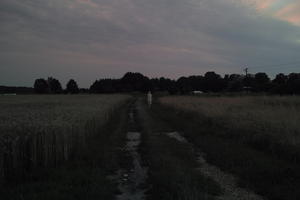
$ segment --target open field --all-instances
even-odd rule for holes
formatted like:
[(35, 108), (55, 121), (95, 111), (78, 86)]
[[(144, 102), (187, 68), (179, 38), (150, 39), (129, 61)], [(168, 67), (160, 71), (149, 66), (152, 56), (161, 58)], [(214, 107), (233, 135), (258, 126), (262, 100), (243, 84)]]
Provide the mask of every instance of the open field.
[[(181, 110), (192, 111), (198, 114), (215, 125), (220, 127), (217, 134), (226, 137), (233, 137), (242, 141), (256, 146), (277, 154), (283, 153), (283, 151), (290, 149), (289, 155), (285, 154), (284, 157), (288, 158), (295, 161), (299, 161), (300, 151), (298, 151), (300, 146), (300, 97), (269, 97), (259, 96), (257, 97), (206, 97), (202, 98), (192, 97), (169, 97), (161, 98), (160, 103), (171, 106)], [(277, 151), (280, 147), (286, 147), (278, 152)]]
[(1, 111), (0, 116), (0, 130), (1, 136), (20, 136), (30, 134), (45, 132), (51, 132), (54, 130), (63, 134), (71, 134), (71, 130), (81, 132), (85, 128), (86, 122), (93, 120), (97, 120), (97, 125), (101, 126), (107, 119), (111, 111), (123, 101), (129, 97), (125, 95), (45, 95), (27, 95), (21, 96), (0, 96), (0, 107)]
[(181, 96), (175, 96), (173, 97), (164, 97), (160, 98), (155, 111), (160, 113), (160, 116), (177, 128), (182, 130), (187, 138), (188, 138), (206, 153), (208, 161), (231, 173), (237, 175), (240, 179), (240, 185), (254, 189), (258, 193), (271, 199), (299, 199), (299, 194), (298, 190), (300, 183), (300, 128), (299, 124), (300, 120), (300, 97), (267, 97), (263, 96), (253, 97), (203, 97)]
[[(87, 149), (91, 150), (90, 144), (92, 139), (96, 137), (104, 140), (108, 137), (100, 135), (108, 133), (103, 129), (117, 111), (129, 100), (130, 96), (126, 95), (47, 95), (43, 96), (33, 95), (23, 96), (0, 96), (0, 142), (0, 169), (1, 175), (0, 179), (2, 183), (16, 182), (20, 182), (34, 179), (38, 170), (45, 169), (49, 169), (58, 167), (66, 163), (79, 160), (85, 156)], [(106, 141), (99, 140), (100, 143), (105, 143)]]
[(201, 199), (234, 200), (298, 200), (300, 196), (299, 187), (300, 183), (299, 142), (299, 121), (300, 97), (217, 97), (165, 96), (154, 100), (152, 106), (148, 106), (145, 96), (113, 95), (46, 95), (44, 96), (6, 96), (0, 98), (1, 113), (0, 118), (1, 147), (0, 151), (1, 173), (0, 199), (15, 200), (86, 199), (125, 200), (129, 199), (144, 200), (160, 199), (169, 200), (197, 200)]

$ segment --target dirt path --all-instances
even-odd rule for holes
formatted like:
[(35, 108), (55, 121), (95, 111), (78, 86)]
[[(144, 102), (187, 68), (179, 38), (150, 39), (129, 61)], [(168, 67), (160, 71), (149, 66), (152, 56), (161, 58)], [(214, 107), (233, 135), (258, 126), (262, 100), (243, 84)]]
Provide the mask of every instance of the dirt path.
[[(125, 151), (131, 159), (132, 165), (130, 169), (122, 169), (118, 171), (118, 187), (121, 193), (115, 197), (119, 200), (142, 200), (146, 199), (146, 193), (148, 190), (146, 184), (148, 169), (141, 164), (141, 156), (139, 153), (138, 149), (141, 142), (141, 133), (138, 129), (139, 125), (136, 119), (137, 114), (145, 120), (148, 124), (152, 124), (146, 129), (153, 129), (153, 134), (164, 134), (171, 138), (176, 140), (189, 146), (195, 150), (198, 156), (197, 161), (199, 169), (203, 175), (216, 182), (223, 190), (223, 194), (219, 196), (215, 196), (214, 198), (220, 200), (263, 200), (263, 198), (251, 191), (238, 187), (236, 178), (232, 175), (224, 172), (217, 167), (208, 163), (205, 158), (205, 154), (199, 150), (183, 136), (179, 133), (175, 131), (169, 132), (166, 130), (174, 130), (163, 122), (158, 119), (154, 119), (148, 111), (141, 100), (135, 103), (128, 113), (129, 121), (129, 126), (127, 134), (127, 142), (125, 147)], [(162, 129), (166, 131), (162, 133)]]
[(117, 195), (116, 199), (121, 200), (144, 200), (146, 197), (145, 193), (147, 190), (146, 186), (147, 172), (148, 171), (146, 167), (142, 166), (141, 161), (141, 157), (138, 151), (139, 146), (141, 141), (141, 133), (137, 131), (137, 126), (135, 116), (135, 104), (130, 110), (128, 115), (129, 119), (129, 126), (127, 134), (127, 140), (126, 145), (124, 148), (125, 152), (130, 155), (128, 156), (131, 158), (132, 164), (130, 169), (120, 169), (117, 174), (118, 186), (119, 191), (120, 190), (121, 194)]
[[(221, 196), (216, 197), (216, 199), (223, 200), (263, 200), (262, 196), (257, 195), (253, 192), (239, 187), (237, 186), (236, 179), (233, 175), (223, 172), (222, 170), (215, 166), (208, 163), (205, 159), (205, 154), (199, 151), (197, 151), (198, 157), (199, 169), (201, 173), (208, 177), (212, 179), (220, 185), (224, 192), (225, 193)], [(173, 138), (180, 142), (186, 143), (190, 145), (193, 145), (187, 141), (182, 135), (177, 132), (170, 132), (165, 134), (172, 138)]]

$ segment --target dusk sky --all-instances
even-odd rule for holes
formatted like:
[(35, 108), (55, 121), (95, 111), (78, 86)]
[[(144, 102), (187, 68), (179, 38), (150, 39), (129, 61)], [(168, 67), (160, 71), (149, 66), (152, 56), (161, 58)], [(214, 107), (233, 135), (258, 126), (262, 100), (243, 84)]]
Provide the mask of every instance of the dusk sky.
[(162, 76), (176, 78), (182, 76), (203, 74), (207, 71), (214, 71), (222, 75), (232, 73), (243, 73), (242, 68), (249, 67), (250, 73), (265, 72), (272, 76), (278, 73), (300, 72), (300, 0), (0, 0), (0, 85), (32, 86), (35, 78), (45, 78), (52, 76), (60, 80), (63, 85), (71, 78), (76, 79), (80, 87), (89, 87), (94, 80), (101, 78), (120, 78), (126, 71), (140, 72), (150, 77), (158, 77)]

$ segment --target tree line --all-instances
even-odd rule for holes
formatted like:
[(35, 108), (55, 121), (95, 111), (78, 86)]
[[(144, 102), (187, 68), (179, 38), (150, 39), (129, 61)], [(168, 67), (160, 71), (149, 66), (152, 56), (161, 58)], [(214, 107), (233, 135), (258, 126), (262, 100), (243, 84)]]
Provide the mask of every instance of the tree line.
[(38, 79), (35, 80), (34, 85), (34, 89), (35, 93), (42, 94), (48, 94), (46, 93), (57, 94), (65, 93), (76, 94), (80, 92), (79, 88), (75, 80), (71, 79), (70, 79), (66, 85), (66, 87), (64, 91), (61, 84), (56, 78), (50, 77), (46, 80), (42, 78)]
[(175, 81), (168, 78), (160, 77), (162, 78), (154, 78), (150, 79), (140, 73), (127, 72), (121, 79), (104, 79), (96, 80), (91, 86), (89, 90), (92, 93), (105, 93), (128, 92), (146, 92), (150, 90), (154, 92), (159, 91), (167, 91), (171, 94), (188, 94), (197, 91), (206, 93), (221, 92), (241, 92), (245, 91), (250, 92), (264, 93), (281, 94), (300, 94), (300, 73), (291, 73), (287, 75), (280, 73), (272, 80), (271, 80), (266, 73), (259, 72), (261, 73), (243, 75), (239, 74), (233, 74), (222, 76), (214, 72), (208, 72), (203, 75), (185, 77), (181, 77)]
[(33, 88), (17, 87), (10, 87), (0, 86), (0, 93), (9, 93), (16, 91), (15, 93), (26, 93), (34, 92), (40, 94), (56, 94), (67, 93), (72, 94), (83, 93), (121, 93), (142, 92), (146, 92), (150, 91), (154, 92), (161, 91), (166, 91), (172, 94), (188, 94), (196, 91), (205, 93), (226, 92), (242, 92), (244, 91), (256, 93), (285, 94), (300, 94), (300, 73), (291, 73), (287, 75), (281, 73), (276, 75), (275, 79), (270, 79), (266, 73), (246, 74), (248, 75), (237, 74), (233, 74), (222, 76), (212, 71), (206, 73), (203, 75), (196, 75), (185, 77), (181, 77), (176, 80), (163, 77), (159, 78), (149, 78), (140, 73), (127, 72), (121, 79), (100, 79), (93, 82), (89, 89), (79, 89), (78, 85), (74, 79), (69, 80), (64, 89), (58, 79), (51, 77), (47, 79), (40, 78), (35, 80)]

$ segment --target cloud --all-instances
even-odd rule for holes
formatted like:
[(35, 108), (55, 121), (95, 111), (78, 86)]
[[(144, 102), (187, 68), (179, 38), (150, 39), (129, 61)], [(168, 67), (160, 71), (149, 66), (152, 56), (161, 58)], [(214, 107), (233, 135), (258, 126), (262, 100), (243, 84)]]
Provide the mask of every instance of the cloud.
[(276, 13), (276, 16), (281, 19), (285, 20), (295, 25), (296, 25), (300, 26), (300, 2), (294, 2), (284, 7)]
[[(297, 12), (299, 4), (278, 5), (279, 0), (267, 0), (263, 1), (249, 0), (107, 0), (51, 0), (47, 1), (29, 0), (0, 0), (0, 7), (0, 84), (18, 84), (31, 85), (34, 78), (50, 75), (66, 80), (71, 75), (77, 77), (84, 86), (88, 86), (95, 78), (120, 76), (125, 72), (131, 70), (143, 72), (150, 76), (157, 76), (162, 75), (174, 77), (214, 70), (220, 73), (237, 73), (246, 65), (255, 65), (291, 62), (297, 58), (300, 47), (300, 27), (296, 26), (298, 18)], [(287, 23), (283, 19), (294, 24)]]
[(244, 4), (248, 6), (253, 7), (258, 10), (262, 10), (270, 8), (276, 1), (279, 1), (277, 0), (232, 0), (232, 1)]
[(237, 0), (249, 6), (252, 6), (260, 12), (274, 17), (281, 20), (286, 21), (294, 25), (299, 26), (300, 26), (300, 12), (299, 14), (300, 6), (300, 2), (296, 0)]

